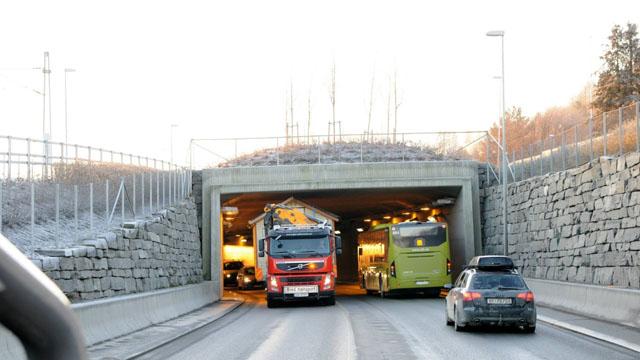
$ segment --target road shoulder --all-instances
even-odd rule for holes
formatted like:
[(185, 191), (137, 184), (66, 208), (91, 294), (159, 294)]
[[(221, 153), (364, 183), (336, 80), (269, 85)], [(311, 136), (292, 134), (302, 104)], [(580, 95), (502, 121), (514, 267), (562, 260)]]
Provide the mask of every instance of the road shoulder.
[(92, 346), (88, 348), (89, 356), (92, 359), (131, 359), (153, 350), (167, 343), (177, 339), (203, 327), (221, 318), (234, 310), (245, 301), (242, 299), (224, 299), (174, 319), (145, 328), (130, 334), (106, 341)]
[(545, 323), (567, 330), (634, 351), (640, 353), (640, 329), (633, 328), (628, 326), (608, 322), (584, 316), (537, 305), (538, 311), (537, 319)]

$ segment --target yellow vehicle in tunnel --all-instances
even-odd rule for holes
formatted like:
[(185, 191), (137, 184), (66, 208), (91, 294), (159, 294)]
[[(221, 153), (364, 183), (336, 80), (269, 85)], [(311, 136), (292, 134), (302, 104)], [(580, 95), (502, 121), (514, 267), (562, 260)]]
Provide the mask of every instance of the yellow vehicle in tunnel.
[(385, 293), (416, 292), (428, 292), (437, 294), (439, 290), (452, 282), (452, 267), (447, 224), (442, 222), (423, 222), (413, 221), (395, 224), (383, 224), (375, 226), (369, 231), (361, 233), (358, 238), (358, 263), (361, 287), (369, 293), (379, 292), (383, 297)]

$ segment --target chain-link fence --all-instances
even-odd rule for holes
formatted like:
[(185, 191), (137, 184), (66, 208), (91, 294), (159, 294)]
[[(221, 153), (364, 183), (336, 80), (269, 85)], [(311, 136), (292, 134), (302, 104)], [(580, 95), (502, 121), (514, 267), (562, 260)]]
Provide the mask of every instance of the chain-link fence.
[(564, 170), (579, 166), (602, 156), (616, 157), (632, 151), (640, 151), (640, 103), (635, 103), (630, 105), (581, 120), (571, 127), (549, 135), (544, 138), (529, 144), (524, 143), (517, 147), (509, 150), (510, 166), (512, 170), (513, 179), (522, 180), (531, 177)]
[[(45, 142), (11, 137), (0, 137), (0, 231), (10, 239), (24, 252), (30, 254), (39, 248), (71, 246), (116, 226), (120, 227), (124, 222), (144, 218), (189, 196), (191, 192), (191, 174), (189, 170), (163, 161), (88, 147)], [(72, 149), (72, 156), (65, 156), (68, 149)], [(36, 146), (34, 144), (51, 146)]]

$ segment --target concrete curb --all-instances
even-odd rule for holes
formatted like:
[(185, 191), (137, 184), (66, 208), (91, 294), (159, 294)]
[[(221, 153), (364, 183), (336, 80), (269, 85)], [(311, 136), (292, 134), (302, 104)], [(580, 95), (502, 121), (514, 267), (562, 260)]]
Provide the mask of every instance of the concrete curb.
[(200, 324), (184, 332), (171, 337), (162, 343), (151, 346), (149, 348), (139, 351), (128, 356), (123, 359), (128, 360), (134, 359), (149, 353), (165, 345), (190, 334), (224, 317), (235, 310), (245, 302), (245, 300), (241, 298), (224, 298), (219, 301), (233, 301), (237, 303), (227, 309), (216, 317), (212, 318), (208, 321)]
[(622, 347), (635, 352), (640, 353), (640, 345), (636, 344), (598, 332), (579, 326), (573, 325), (569, 323), (562, 321), (550, 318), (542, 315), (538, 315), (537, 318), (538, 320), (551, 325), (557, 327), (577, 333), (602, 341), (618, 346)]

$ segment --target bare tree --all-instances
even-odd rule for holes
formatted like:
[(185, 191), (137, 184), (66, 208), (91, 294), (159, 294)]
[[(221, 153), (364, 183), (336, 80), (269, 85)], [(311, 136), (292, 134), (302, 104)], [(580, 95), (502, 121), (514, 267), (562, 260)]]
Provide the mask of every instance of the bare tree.
[(393, 140), (394, 144), (396, 141), (397, 127), (398, 117), (397, 119), (398, 110), (401, 104), (398, 99), (397, 88), (397, 71), (394, 71), (393, 85), (394, 101), (394, 123), (393, 136)]
[(332, 121), (329, 125), (329, 136), (328, 140), (331, 141), (331, 130), (333, 130), (333, 140), (335, 144), (336, 111), (335, 112), (336, 104), (336, 68), (334, 60), (331, 70), (331, 75), (330, 90), (329, 88), (330, 93), (329, 95), (332, 106)]
[(373, 108), (373, 95), (374, 91), (375, 75), (375, 69), (372, 75), (371, 80), (369, 108), (368, 117), (367, 132), (366, 132), (371, 141), (373, 140), (373, 137), (371, 129), (372, 114)]
[(308, 103), (307, 101), (308, 109), (307, 132), (307, 140), (308, 144), (311, 144), (310, 138), (311, 118), (311, 88), (309, 88), (308, 97)]

